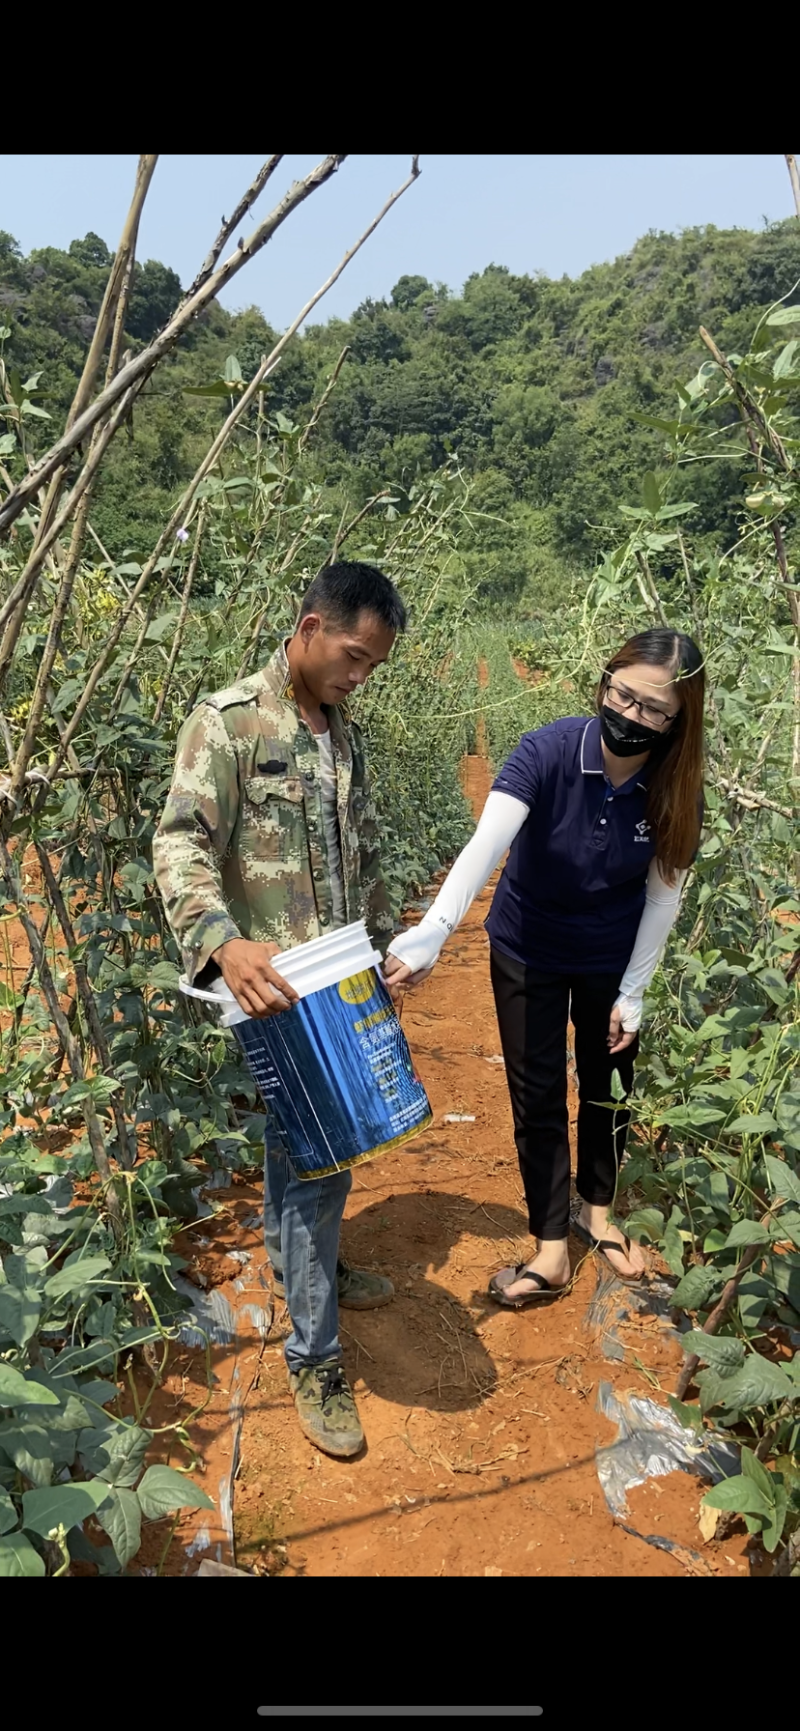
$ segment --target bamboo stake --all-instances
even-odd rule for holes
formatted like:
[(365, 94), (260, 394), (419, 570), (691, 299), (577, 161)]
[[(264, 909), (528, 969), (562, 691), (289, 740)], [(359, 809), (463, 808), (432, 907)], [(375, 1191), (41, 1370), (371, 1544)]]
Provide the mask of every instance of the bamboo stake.
[[(286, 219), (304, 200), (330, 179), (345, 159), (345, 155), (329, 155), (303, 180), (294, 183), (270, 214), (257, 228), (248, 241), (242, 241), (226, 261), (202, 282), (201, 286), (183, 302), (161, 333), (130, 362), (130, 383), (141, 386), (161, 359), (172, 349), (185, 329), (256, 253), (263, 248)], [(0, 533), (8, 529), (39, 489), (63, 464), (75, 447), (84, 441), (97, 423), (119, 399), (123, 387), (113, 379), (89, 407), (79, 414), (71, 426), (0, 506)]]
[[(73, 1079), (81, 1082), (87, 1080), (78, 1043), (60, 1006), (55, 984), (39, 931), (32, 917), (15, 865), (4, 838), (0, 834), (0, 859), (10, 892), (17, 903), (20, 919), (50, 1014), (67, 1058)], [(120, 1200), (114, 1182), (101, 1125), (92, 1099), (88, 1096), (81, 1101), (81, 1109), (97, 1172), (101, 1178), (110, 1219), (116, 1238), (121, 1237), (123, 1224)]]
[[(106, 377), (106, 389), (116, 371), (119, 349), (127, 306), (140, 217), (158, 159), (156, 155), (140, 156), (134, 193), (111, 270), (87, 357), (67, 418), (65, 436), (87, 409), (113, 319), (112, 357)], [(62, 482), (63, 467), (55, 467), (41, 512), (34, 541), (34, 556), (38, 553), (50, 527)], [(9, 627), (10, 639), (4, 642), (0, 665), (10, 658), (24, 615), (26, 603), (21, 597), (18, 612), (12, 616)], [(35, 578), (42, 569), (40, 558), (35, 567)]]
[(71, 743), (119, 639), (132, 607), (149, 583), (158, 558), (183, 521), (200, 483), (213, 466), (242, 413), (257, 394), (261, 381), (272, 370), (283, 351), (312, 309), (333, 285), (388, 212), (419, 175), (418, 160), (414, 158), (410, 175), (400, 188), (389, 197), (380, 211), (332, 273), (310, 299), (277, 343), (231, 412), (173, 513), (131, 593), (131, 601), (121, 612), (98, 660), (88, 677), (84, 691), (66, 731), (63, 741), (48, 770), (48, 778), (55, 774), (62, 761), (65, 745)]
[(207, 508), (205, 504), (201, 507), (198, 519), (193, 550), (183, 590), (179, 615), (172, 647), (162, 686), (153, 716), (153, 722), (157, 725), (162, 717), (173, 673), (180, 651), (187, 619), (191, 592), (199, 556), (200, 546), (205, 525)]

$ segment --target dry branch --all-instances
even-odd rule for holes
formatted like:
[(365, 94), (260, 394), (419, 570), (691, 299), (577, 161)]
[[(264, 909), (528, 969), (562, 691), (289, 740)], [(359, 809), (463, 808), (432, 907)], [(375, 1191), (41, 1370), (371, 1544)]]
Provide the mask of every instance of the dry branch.
[[(131, 360), (125, 375), (129, 386), (141, 387), (159, 362), (171, 351), (186, 328), (256, 253), (262, 249), (285, 220), (302, 202), (329, 179), (345, 159), (344, 155), (329, 155), (303, 180), (295, 183), (249, 238), (184, 301), (159, 335)], [(97, 423), (106, 417), (126, 387), (118, 377), (108, 384), (91, 405), (85, 409), (0, 506), (0, 533), (8, 529), (40, 489), (64, 463), (74, 449), (85, 441)]]

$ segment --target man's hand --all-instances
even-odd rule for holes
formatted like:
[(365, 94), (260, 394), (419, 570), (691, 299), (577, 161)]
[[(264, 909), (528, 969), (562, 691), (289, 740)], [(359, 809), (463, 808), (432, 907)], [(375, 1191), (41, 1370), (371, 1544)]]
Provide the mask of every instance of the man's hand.
[(621, 1052), (629, 1046), (636, 1039), (636, 1031), (625, 1031), (622, 1022), (622, 1014), (620, 1006), (615, 1006), (611, 1012), (608, 1039), (609, 1050), (612, 1055)]
[(280, 947), (273, 943), (261, 943), (243, 939), (231, 939), (214, 952), (213, 957), (220, 969), (226, 984), (249, 1017), (264, 1018), (283, 1011), (298, 1001), (298, 994), (270, 965), (271, 958), (280, 953)]

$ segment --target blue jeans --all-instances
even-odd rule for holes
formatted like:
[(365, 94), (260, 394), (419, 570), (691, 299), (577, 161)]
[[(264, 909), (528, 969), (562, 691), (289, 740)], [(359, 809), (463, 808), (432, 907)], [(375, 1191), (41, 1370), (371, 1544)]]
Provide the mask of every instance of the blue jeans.
[(286, 1364), (291, 1372), (341, 1355), (338, 1333), (337, 1267), (341, 1221), (353, 1177), (349, 1170), (320, 1179), (297, 1180), (279, 1130), (268, 1114), (265, 1140), (263, 1231), (271, 1269), (284, 1284), (292, 1331), (285, 1345)]

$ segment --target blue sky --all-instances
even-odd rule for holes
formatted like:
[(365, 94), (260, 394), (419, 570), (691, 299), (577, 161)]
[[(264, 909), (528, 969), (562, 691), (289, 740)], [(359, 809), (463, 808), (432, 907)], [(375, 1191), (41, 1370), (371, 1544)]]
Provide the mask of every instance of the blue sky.
[[(543, 270), (550, 276), (571, 275), (625, 252), (648, 229), (672, 230), (705, 223), (752, 228), (793, 214), (793, 201), (784, 157), (775, 155), (422, 155), (420, 176), (314, 313), (316, 319), (348, 315), (365, 297), (386, 297), (401, 274), (421, 274), (458, 292), (467, 276), (494, 262), (517, 272)], [(284, 328), (407, 174), (410, 156), (350, 156), (332, 180), (307, 200), (221, 298), (230, 309), (257, 304), (278, 329)], [(92, 229), (115, 247), (133, 184), (137, 157), (130, 155), (0, 155), (0, 227), (12, 232), (25, 252), (44, 245), (63, 247)], [(264, 158), (253, 155), (167, 155), (160, 158), (146, 203), (140, 233), (139, 258), (157, 257), (190, 282), (216, 234), (223, 214), (229, 214)], [(243, 228), (246, 233), (282, 192), (321, 157), (287, 156)]]

